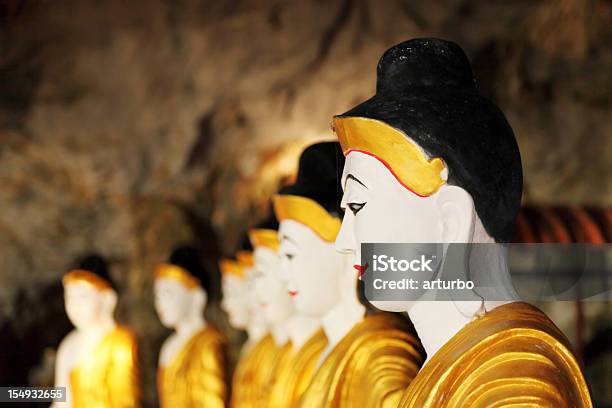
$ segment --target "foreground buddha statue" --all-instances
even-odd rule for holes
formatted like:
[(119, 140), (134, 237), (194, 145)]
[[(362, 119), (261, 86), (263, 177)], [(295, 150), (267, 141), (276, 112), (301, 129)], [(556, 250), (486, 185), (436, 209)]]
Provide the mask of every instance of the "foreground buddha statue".
[(503, 251), (495, 243), (509, 242), (520, 204), (522, 189), (522, 175), (520, 155), (512, 130), (500, 110), (493, 104), (479, 95), (467, 57), (457, 44), (437, 39), (418, 39), (402, 43), (386, 51), (379, 63), (376, 96), (333, 119), (333, 125), (347, 160), (341, 181), (345, 191), (341, 204), (347, 209), (336, 244), (338, 248), (354, 255), (356, 267), (362, 269), (360, 247), (361, 243), (447, 243), (443, 246), (448, 252), (451, 243), (490, 243), (491, 250), (479, 255), (484, 246), (474, 246), (474, 253), (463, 252), (456, 265), (470, 265), (469, 276), (491, 282), (487, 292), (474, 291), (472, 300), (423, 301), (429, 292), (416, 299), (396, 300), (372, 300), (375, 306), (385, 310), (408, 313), (427, 352), (426, 363), (405, 392), (400, 407), (466, 407), (519, 406), (591, 407), (591, 401), (581, 368), (566, 337), (542, 311), (519, 300), (511, 284)]
[[(319, 339), (311, 354), (320, 355), (316, 374), (311, 361), (304, 362), (303, 372), (299, 372), (294, 388), (301, 397), (298, 403), (294, 399), (289, 406), (315, 407), (389, 407), (396, 406), (403, 391), (414, 377), (422, 361), (419, 343), (409, 331), (409, 323), (402, 317), (388, 313), (366, 316), (364, 306), (359, 302), (357, 294), (357, 273), (351, 268), (347, 268), (347, 257), (334, 249), (334, 242), (340, 227), (338, 175), (343, 159), (338, 143), (328, 142), (311, 145), (302, 153), (296, 184), (283, 189), (274, 199), (275, 212), (280, 222), (279, 234), (281, 243), (281, 270), (299, 313), (315, 318), (321, 322), (328, 344), (324, 349)], [(309, 386), (304, 390), (304, 380), (312, 375)]]
[(155, 272), (155, 307), (162, 324), (174, 331), (163, 344), (160, 352), (158, 376), (158, 389), (161, 407), (224, 407), (228, 397), (226, 373), (226, 339), (220, 332), (205, 321), (204, 312), (207, 301), (208, 278), (200, 262), (198, 251), (194, 247), (182, 246), (175, 249), (170, 256), (168, 262), (157, 266)]
[(97, 255), (91, 255), (82, 259), (75, 268), (64, 275), (63, 280), (66, 312), (75, 329), (62, 340), (57, 355), (55, 379), (55, 387), (66, 387), (66, 403), (53, 403), (53, 406), (82, 408), (97, 407), (138, 407), (140, 395), (137, 358), (137, 342), (134, 333), (126, 327), (117, 324), (114, 318), (114, 312), (117, 301), (117, 296), (104, 259)]

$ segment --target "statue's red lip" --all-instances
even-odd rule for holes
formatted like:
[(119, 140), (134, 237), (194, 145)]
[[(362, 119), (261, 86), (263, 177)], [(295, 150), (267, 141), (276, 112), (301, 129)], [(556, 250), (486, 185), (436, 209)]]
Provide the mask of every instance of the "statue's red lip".
[(358, 278), (360, 278), (367, 269), (369, 266), (368, 262), (364, 265), (358, 265), (356, 264), (352, 266), (358, 271)]
[(288, 294), (293, 297), (295, 297), (298, 293), (298, 291), (290, 291), (292, 290), (288, 291)]

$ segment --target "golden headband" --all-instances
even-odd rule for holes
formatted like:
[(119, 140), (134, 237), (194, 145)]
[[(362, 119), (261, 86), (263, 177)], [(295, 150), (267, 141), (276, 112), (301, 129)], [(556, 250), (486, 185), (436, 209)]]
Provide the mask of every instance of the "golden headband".
[(275, 195), (273, 198), (274, 209), (277, 219), (281, 221), (288, 219), (298, 222), (312, 229), (319, 237), (328, 242), (334, 242), (341, 226), (341, 221), (337, 218), (329, 214), (323, 207), (313, 200), (305, 197), (292, 195)]
[(76, 269), (77, 270), (72, 270), (66, 273), (63, 278), (63, 285), (65, 286), (71, 283), (85, 283), (93, 287), (98, 290), (102, 291), (107, 290), (112, 288), (109, 282), (105, 279), (88, 270)]
[(238, 262), (228, 259), (223, 259), (219, 261), (219, 267), (223, 275), (232, 275), (242, 279), (245, 277), (245, 268)]
[(254, 260), (253, 253), (248, 251), (239, 251), (236, 253), (236, 257), (238, 261), (243, 267), (248, 268), (253, 267), (254, 265)]
[(278, 234), (276, 230), (268, 229), (251, 229), (249, 232), (249, 237), (250, 241), (254, 248), (260, 247), (264, 247), (269, 249), (275, 252), (277, 252), (280, 245), (279, 244)]
[(155, 269), (155, 279), (165, 278), (169, 279), (173, 279), (179, 282), (188, 288), (193, 289), (201, 286), (200, 280), (193, 275), (185, 269), (177, 265), (166, 263), (160, 263)]
[(404, 133), (378, 120), (358, 117), (337, 117), (332, 120), (332, 127), (338, 138), (345, 156), (354, 151), (365, 153), (374, 157), (383, 163), (403, 186), (419, 196), (428, 196), (434, 193), (446, 182), (441, 175), (441, 171), (446, 167), (441, 157), (428, 160), (418, 146), (408, 140)]

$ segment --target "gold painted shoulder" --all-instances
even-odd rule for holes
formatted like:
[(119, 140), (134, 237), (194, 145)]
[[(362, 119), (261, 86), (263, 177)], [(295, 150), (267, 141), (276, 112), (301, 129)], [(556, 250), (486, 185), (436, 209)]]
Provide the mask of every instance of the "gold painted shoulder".
[(547, 316), (534, 306), (521, 302), (516, 302), (498, 307), (467, 325), (436, 353), (419, 373), (407, 390), (402, 400), (401, 407), (485, 407), (501, 405), (526, 405), (564, 407), (592, 407), (590, 396), (580, 365), (572, 351), (569, 341)]

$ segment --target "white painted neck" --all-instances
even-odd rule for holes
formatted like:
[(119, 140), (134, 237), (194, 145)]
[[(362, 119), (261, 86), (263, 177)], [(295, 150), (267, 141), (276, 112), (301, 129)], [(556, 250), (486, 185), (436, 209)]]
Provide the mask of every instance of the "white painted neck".
[(277, 346), (280, 347), (286, 344), (289, 339), (288, 330), (287, 332), (286, 322), (282, 322), (284, 323), (272, 326), (271, 331), (270, 331), (274, 341)]
[(175, 327), (176, 332), (178, 336), (183, 338), (190, 337), (205, 327), (206, 327), (206, 321), (202, 315), (198, 314), (179, 322)]
[(117, 324), (112, 316), (108, 316), (100, 321), (99, 324), (87, 326), (88, 327), (77, 328), (77, 331), (82, 334), (87, 338), (93, 339), (96, 338), (101, 338), (103, 337), (115, 328)]
[(321, 319), (321, 324), (326, 336), (328, 340), (328, 349), (333, 348), (353, 327), (356, 324), (363, 320), (365, 313), (365, 307), (356, 299), (353, 301), (345, 300), (340, 302)]
[[(513, 288), (508, 269), (505, 249), (500, 245), (494, 244), (492, 239), (484, 231), (484, 227), (477, 227), (472, 241), (484, 244), (472, 246), (471, 250), (465, 253), (465, 261), (456, 261), (455, 265), (468, 265), (467, 269), (463, 271), (461, 276), (455, 275), (465, 280), (473, 280), (477, 287), (474, 291), (474, 300), (417, 301), (406, 311), (415, 327), (427, 355), (426, 364), (436, 352), (467, 324), (486, 312), (504, 304), (519, 300), (518, 296)], [(456, 274), (458, 270), (456, 266), (452, 269)]]
[(287, 326), (287, 330), (289, 338), (291, 341), (293, 350), (299, 350), (310, 337), (314, 335), (316, 331), (320, 328), (320, 323), (318, 319), (301, 315), (296, 315), (289, 319)]
[(468, 323), (476, 318), (478, 314), (475, 312), (467, 315), (460, 311), (457, 304), (462, 302), (465, 310), (480, 310), (481, 302), (473, 301), (458, 302), (448, 301), (417, 301), (410, 309), (408, 313), (427, 355), (426, 363), (430, 360), (433, 355), (447, 342)]

